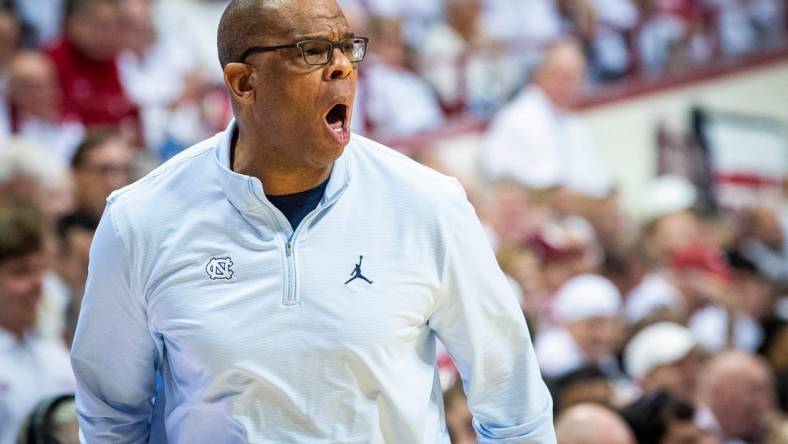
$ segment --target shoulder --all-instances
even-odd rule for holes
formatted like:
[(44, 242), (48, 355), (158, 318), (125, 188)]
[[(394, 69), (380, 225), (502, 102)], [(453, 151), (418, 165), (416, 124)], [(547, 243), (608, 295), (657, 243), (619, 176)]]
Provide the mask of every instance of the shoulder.
[(384, 145), (361, 136), (354, 134), (348, 147), (351, 164), (351, 181), (361, 181), (365, 187), (370, 186), (382, 189), (387, 194), (406, 194), (416, 200), (439, 201), (445, 199), (458, 199), (465, 200), (465, 193), (461, 185), (455, 178), (443, 174), (417, 162), (410, 158)]
[(115, 207), (124, 206), (132, 206), (143, 203), (151, 199), (159, 201), (184, 191), (184, 188), (189, 186), (189, 181), (199, 177), (204, 179), (206, 175), (213, 174), (213, 155), (219, 142), (219, 134), (201, 142), (183, 151), (133, 183), (111, 193), (107, 200), (110, 205)]
[(221, 186), (217, 179), (217, 163), (214, 157), (219, 137), (214, 136), (183, 151), (137, 181), (112, 193), (108, 198), (104, 217), (109, 218), (117, 233), (128, 247), (132, 238), (142, 241), (150, 232), (166, 232), (165, 227), (176, 227), (184, 222), (184, 215), (215, 202), (221, 193)]

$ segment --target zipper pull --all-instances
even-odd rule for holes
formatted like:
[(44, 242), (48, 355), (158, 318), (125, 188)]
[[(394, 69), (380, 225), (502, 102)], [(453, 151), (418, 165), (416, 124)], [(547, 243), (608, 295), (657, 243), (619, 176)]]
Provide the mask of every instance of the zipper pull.
[(291, 242), (287, 242), (286, 245), (286, 254), (288, 257), (291, 256), (292, 250), (292, 244)]

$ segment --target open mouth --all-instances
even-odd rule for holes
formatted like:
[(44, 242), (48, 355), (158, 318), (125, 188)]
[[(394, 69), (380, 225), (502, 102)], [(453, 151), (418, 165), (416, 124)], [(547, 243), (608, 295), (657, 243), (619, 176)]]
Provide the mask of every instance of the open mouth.
[(341, 142), (346, 143), (349, 139), (348, 119), (349, 107), (343, 104), (335, 104), (328, 112), (325, 117), (326, 123), (328, 127), (340, 143)]

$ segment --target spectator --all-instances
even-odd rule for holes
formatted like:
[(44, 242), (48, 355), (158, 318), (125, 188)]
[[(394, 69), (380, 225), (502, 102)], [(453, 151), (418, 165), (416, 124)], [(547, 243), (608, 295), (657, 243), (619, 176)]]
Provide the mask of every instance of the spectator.
[[(4, 148), (0, 147), (0, 202), (32, 204), (42, 211), (44, 229), (43, 238), (44, 267), (49, 270), (57, 259), (57, 245), (54, 227), (56, 222), (60, 217), (73, 211), (75, 204), (73, 184), (66, 168), (59, 160), (46, 153), (37, 145), (28, 143), (21, 139), (13, 138)], [(45, 286), (38, 309), (36, 333), (47, 340), (58, 341), (62, 340), (63, 314), (68, 301), (58, 293)]]
[(121, 136), (113, 132), (95, 132), (88, 134), (77, 150), (72, 160), (71, 164), (77, 191), (77, 206), (78, 210), (98, 219), (103, 212), (107, 198), (111, 192), (131, 183), (133, 151)]
[(0, 139), (0, 200), (32, 202), (41, 209), (48, 224), (52, 224), (61, 216), (73, 211), (75, 202), (72, 182), (66, 166), (57, 158), (50, 155), (40, 146), (17, 137), (4, 140)]
[(700, 389), (701, 410), (697, 420), (700, 426), (725, 442), (741, 442), (749, 444), (759, 443), (765, 440), (779, 417), (776, 402), (774, 381), (767, 364), (762, 359), (743, 352), (723, 352), (712, 359), (705, 370)]
[(598, 364), (610, 378), (621, 380), (624, 376), (615, 359), (623, 334), (623, 327), (620, 320), (621, 296), (615, 286), (606, 279), (598, 275), (581, 275), (568, 280), (557, 292), (554, 302), (554, 313), (561, 326), (540, 333), (535, 342), (535, 349), (543, 374), (548, 377), (558, 377), (585, 364)]
[(788, 286), (788, 226), (782, 224), (775, 209), (767, 207), (759, 207), (749, 211), (745, 216), (741, 254), (756, 265), (760, 272), (781, 285)]
[(682, 249), (698, 243), (701, 238), (700, 222), (693, 210), (697, 200), (697, 192), (694, 186), (685, 178), (676, 176), (665, 175), (656, 178), (648, 184), (641, 210), (644, 216), (644, 239), (649, 256), (657, 266), (662, 266), (668, 263), (673, 254)]
[[(193, 55), (179, 46), (173, 35), (161, 32), (156, 27), (154, 20), (154, 5), (152, 0), (124, 0), (121, 4), (121, 19), (124, 35), (124, 48), (117, 59), (123, 85), (129, 96), (140, 108), (144, 125), (146, 146), (155, 151), (159, 150), (163, 147), (168, 129), (172, 124), (171, 111), (190, 101), (199, 100), (199, 94), (206, 84), (203, 74), (198, 69), (198, 62)], [(228, 119), (223, 119), (221, 123), (223, 128), (226, 124)], [(191, 145), (190, 139), (186, 145)]]
[(713, 438), (699, 428), (694, 422), (695, 410), (691, 404), (676, 398), (664, 391), (650, 392), (641, 398), (623, 408), (620, 412), (631, 428), (639, 444), (711, 444), (715, 442)]
[(199, 72), (204, 75), (207, 82), (223, 87), (223, 75), (221, 70), (216, 69), (218, 55), (216, 38), (220, 17), (230, 0), (166, 0), (155, 2), (153, 16), (156, 21), (157, 33), (163, 41), (176, 42), (180, 52), (189, 54), (193, 58)]
[(784, 8), (780, 1), (774, 0), (760, 0), (756, 1), (736, 0), (712, 0), (708, 2), (715, 12), (721, 48), (725, 56), (737, 56), (754, 51), (759, 48), (772, 46), (778, 41), (784, 29), (784, 23), (779, 22), (784, 19)]
[(354, 9), (359, 9), (368, 16), (390, 19), (401, 19), (406, 43), (411, 47), (416, 48), (422, 44), (426, 29), (436, 22), (440, 21), (444, 0), (339, 0), (339, 4), (343, 10)]
[(58, 259), (55, 263), (54, 270), (46, 276), (45, 283), (53, 291), (57, 291), (61, 293), (58, 299), (65, 301), (65, 309), (61, 316), (65, 319), (63, 335), (66, 342), (70, 347), (74, 332), (87, 278), (89, 251), (93, 236), (99, 222), (94, 216), (83, 213), (74, 213), (59, 219), (57, 226), (57, 232), (59, 241), (58, 250)]
[(38, 304), (41, 298), (44, 257), (43, 219), (38, 210), (24, 205), (4, 203), (0, 205), (0, 307), (0, 408), (0, 444), (12, 444), (26, 415), (40, 399), (61, 392), (74, 390), (74, 382), (67, 351), (61, 342), (50, 341), (34, 335)]
[(557, 417), (573, 406), (586, 403), (598, 404), (612, 408), (616, 402), (614, 388), (606, 374), (596, 366), (591, 365), (582, 367), (567, 373), (554, 381), (552, 385), (552, 391), (554, 402), (554, 416)]
[(635, 43), (639, 57), (641, 72), (648, 76), (654, 76), (710, 61), (718, 49), (713, 34), (709, 29), (710, 15), (702, 3), (690, 0), (678, 1), (645, 0), (640, 2), (642, 21), (634, 36)]
[(435, 89), (445, 109), (451, 112), (470, 112), (479, 115), (488, 114), (502, 103), (513, 93), (522, 75), (520, 66), (514, 53), (492, 38), (481, 25), (483, 0), (447, 0), (444, 5), (445, 21), (438, 21), (428, 30), (422, 44), (416, 48), (419, 52), (418, 71)]
[(524, 241), (535, 234), (553, 215), (549, 207), (535, 200), (530, 191), (517, 182), (509, 180), (500, 180), (491, 185), (491, 189), (484, 209), (484, 220), (487, 225), (495, 247), (506, 247), (519, 246)]
[(118, 127), (129, 140), (138, 141), (140, 136), (139, 113), (137, 108), (129, 99), (121, 83), (115, 58), (122, 45), (122, 33), (120, 32), (118, 0), (68, 0), (64, 19), (65, 29), (62, 39), (47, 52), (55, 64), (63, 96), (64, 114), (77, 116), (86, 127), (94, 125)]
[(0, 10), (0, 137), (4, 137), (11, 133), (11, 127), (10, 123), (11, 115), (6, 99), (7, 95), (8, 73), (11, 61), (19, 45), (20, 36), (21, 30), (19, 21), (10, 8), (2, 7)]
[(689, 248), (699, 243), (701, 236), (700, 221), (693, 211), (696, 200), (697, 193), (693, 185), (684, 178), (666, 175), (656, 178), (648, 185), (641, 210), (644, 217), (641, 240), (644, 251), (638, 251), (639, 259), (643, 264), (646, 271), (639, 283), (627, 293), (626, 312), (628, 321), (633, 324), (646, 319), (652, 319), (685, 321), (691, 312), (700, 307), (692, 305), (686, 300), (692, 294), (682, 294), (677, 277), (672, 271), (669, 264), (678, 251)]
[(627, 44), (627, 34), (635, 29), (638, 24), (639, 16), (638, 10), (632, 0), (588, 0), (595, 12), (596, 20), (593, 29), (593, 36), (591, 42), (592, 70), (597, 78), (602, 81), (608, 81), (620, 79), (626, 74), (632, 62)]
[(573, 407), (564, 412), (556, 421), (557, 444), (636, 444), (632, 432), (622, 418), (610, 409), (596, 404), (581, 404)]
[(71, 156), (84, 135), (84, 128), (77, 120), (63, 114), (62, 97), (55, 67), (50, 59), (38, 52), (26, 51), (17, 54), (12, 61), (9, 71), (9, 100), (11, 107), (11, 131), (46, 148), (50, 154), (66, 163), (70, 161)]
[(369, 59), (363, 70), (359, 83), (365, 102), (364, 106), (367, 131), (382, 137), (403, 137), (434, 128), (443, 122), (443, 116), (435, 94), (427, 83), (407, 68), (406, 49), (402, 34), (402, 22), (398, 19), (376, 17), (370, 21), (370, 39), (377, 43), (370, 46)]
[(743, 304), (745, 299), (763, 297), (756, 294), (736, 294), (739, 288), (733, 278), (733, 272), (721, 250), (698, 244), (683, 249), (674, 254), (671, 263), (672, 273), (682, 296), (682, 300), (689, 326), (698, 341), (706, 350), (716, 352), (728, 347), (735, 347), (750, 351), (756, 350), (763, 341), (762, 329)]
[(517, 180), (529, 187), (540, 189), (563, 187), (579, 194), (600, 197), (607, 195), (611, 190), (612, 182), (597, 156), (588, 131), (570, 110), (575, 103), (582, 89), (585, 70), (585, 62), (582, 52), (574, 41), (562, 41), (553, 45), (546, 50), (542, 64), (536, 71), (533, 84), (527, 87), (516, 99), (493, 118), (479, 161), (485, 175), (490, 179), (509, 178)]
[(671, 397), (683, 400), (691, 404), (696, 401), (697, 388), (704, 356), (690, 330), (682, 325), (670, 322), (660, 322), (647, 327), (639, 332), (627, 343), (624, 353), (624, 357), (627, 373), (639, 386), (643, 393), (649, 393), (661, 390), (666, 391)]
[(527, 59), (531, 57), (546, 44), (559, 38), (563, 32), (560, 16), (553, 1), (545, 0), (485, 0), (485, 6), (483, 10), (483, 25), (496, 40), (505, 42), (514, 48), (526, 53)]
[[(543, 281), (544, 290), (549, 294), (553, 294), (569, 279), (578, 275), (598, 272), (601, 258), (601, 251), (594, 230), (586, 220), (577, 216), (568, 216), (560, 219), (552, 213), (552, 218), (544, 221), (539, 231), (531, 235), (526, 241), (526, 246), (539, 260)], [(547, 321), (552, 320), (552, 315), (549, 311), (545, 314)]]

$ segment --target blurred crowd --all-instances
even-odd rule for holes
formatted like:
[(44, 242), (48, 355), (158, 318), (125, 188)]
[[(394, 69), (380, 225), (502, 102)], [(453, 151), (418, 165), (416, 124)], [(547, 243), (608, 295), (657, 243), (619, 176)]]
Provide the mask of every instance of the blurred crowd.
[[(783, 418), (788, 404), (788, 186), (781, 197), (732, 210), (709, 205), (699, 185), (679, 176), (655, 177), (642, 198), (642, 217), (636, 219), (621, 208), (617, 186), (597, 154), (591, 136), (571, 110), (585, 90), (603, 85), (665, 74), (786, 44), (785, 1), (775, 0), (341, 0), (357, 35), (370, 36), (370, 53), (362, 65), (353, 119), (354, 131), (377, 137), (399, 137), (435, 128), (460, 115), (491, 116), (478, 159), (478, 176), (461, 177), (526, 317), (542, 372), (553, 394), (559, 443), (788, 443), (788, 425)], [(74, 443), (73, 381), (68, 356), (85, 284), (90, 243), (108, 195), (190, 145), (223, 129), (232, 115), (215, 52), (216, 27), (227, 0), (0, 0), (0, 437), (0, 444), (41, 441), (43, 435)], [(454, 444), (476, 442), (460, 382), (448, 356), (438, 352), (448, 425)], [(439, 158), (423, 151), (417, 160), (446, 172)]]

